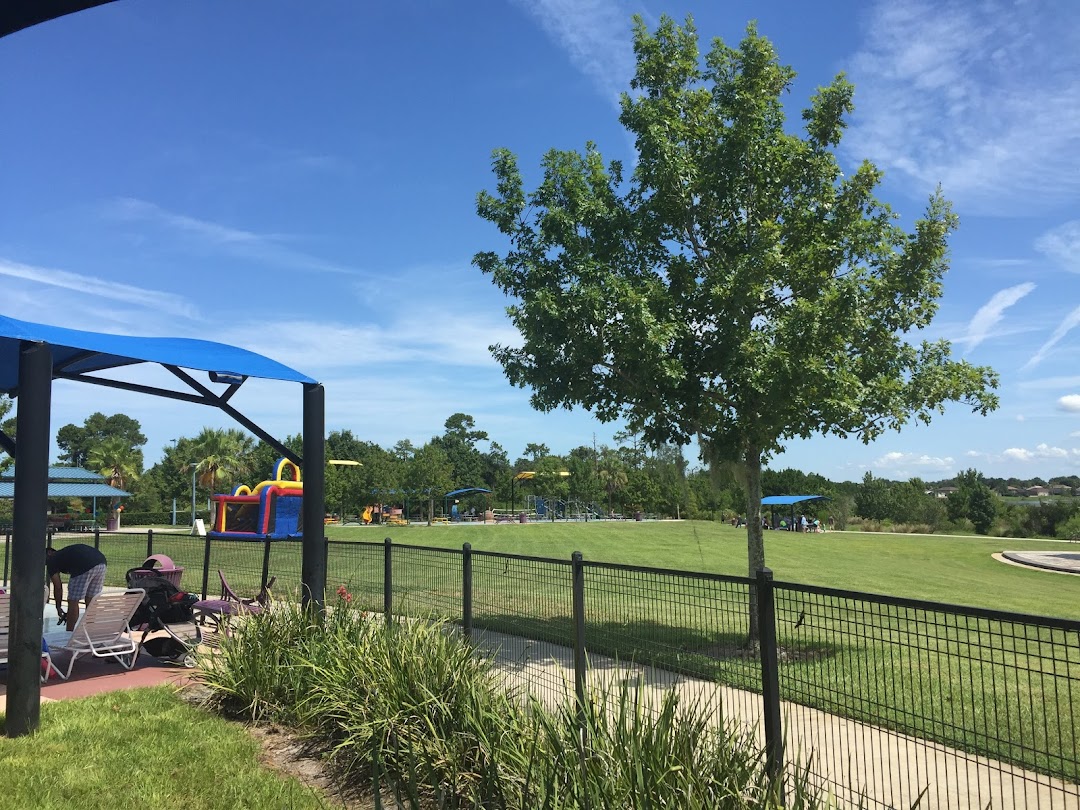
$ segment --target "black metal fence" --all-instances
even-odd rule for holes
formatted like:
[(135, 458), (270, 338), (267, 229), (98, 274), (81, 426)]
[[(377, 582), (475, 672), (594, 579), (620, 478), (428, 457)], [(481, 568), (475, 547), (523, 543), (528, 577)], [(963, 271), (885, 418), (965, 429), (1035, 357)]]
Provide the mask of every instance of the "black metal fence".
[[(500, 553), (401, 545), (385, 543), (327, 541), (328, 600), (342, 586), (362, 608), (388, 616), (439, 617), (458, 624), (477, 645), (490, 652), (508, 681), (551, 703), (629, 682), (647, 706), (669, 689), (714, 706), (717, 722), (737, 722), (753, 729), (778, 779), (797, 768), (843, 805), (888, 808), (1080, 808), (1080, 621), (1035, 617), (773, 581), (767, 570), (753, 579), (584, 561), (578, 553), (570, 559), (547, 559)], [(151, 532), (143, 535), (95, 533), (93, 539), (109, 559), (108, 584), (123, 585), (124, 574), (154, 553), (165, 553), (184, 569), (184, 587), (213, 594), (219, 569), (237, 591), (253, 594), (273, 576), (279, 594), (300, 586), (301, 548), (297, 541), (229, 541)], [(751, 604), (757, 604), (759, 643), (748, 644)], [(54, 537), (54, 545), (92, 540), (74, 535)]]

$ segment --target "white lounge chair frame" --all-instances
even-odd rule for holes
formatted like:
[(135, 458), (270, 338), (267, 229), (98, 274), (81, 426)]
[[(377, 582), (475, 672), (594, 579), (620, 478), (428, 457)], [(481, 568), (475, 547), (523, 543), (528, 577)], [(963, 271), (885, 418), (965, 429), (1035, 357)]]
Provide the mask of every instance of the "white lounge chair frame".
[(66, 672), (55, 669), (62, 679), (67, 680), (70, 676), (76, 660), (83, 655), (90, 654), (98, 658), (112, 658), (129, 671), (136, 663), (139, 647), (129, 626), (130, 620), (145, 596), (144, 589), (129, 589), (122, 593), (103, 593), (94, 598), (81, 614), (74, 629), (70, 634), (48, 634), (45, 639), (49, 642), (50, 654), (62, 651), (71, 653)]
[[(0, 592), (0, 664), (8, 664), (8, 651), (10, 628), (10, 593)], [(42, 649), (41, 658), (45, 665), (41, 675), (42, 682), (46, 682), (52, 671), (59, 673), (59, 669), (53, 665), (50, 652)]]

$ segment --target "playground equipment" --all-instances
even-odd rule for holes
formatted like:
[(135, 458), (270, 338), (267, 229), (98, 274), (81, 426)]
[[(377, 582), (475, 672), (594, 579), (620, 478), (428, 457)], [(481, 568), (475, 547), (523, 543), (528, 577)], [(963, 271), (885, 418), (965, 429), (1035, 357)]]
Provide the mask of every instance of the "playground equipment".
[[(273, 479), (262, 481), (253, 488), (243, 485), (237, 486), (231, 494), (212, 495), (211, 499), (215, 504), (215, 517), (213, 530), (206, 535), (211, 538), (258, 539), (291, 539), (303, 536), (302, 513), (303, 487), (299, 468), (290, 460), (282, 458), (275, 463)], [(285, 471), (291, 468), (294, 480), (284, 478)]]

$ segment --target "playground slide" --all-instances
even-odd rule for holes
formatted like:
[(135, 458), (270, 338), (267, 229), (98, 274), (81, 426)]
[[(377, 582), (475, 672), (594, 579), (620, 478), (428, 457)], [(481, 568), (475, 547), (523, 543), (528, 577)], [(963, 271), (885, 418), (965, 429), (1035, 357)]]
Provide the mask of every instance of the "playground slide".
[(368, 505), (364, 510), (361, 516), (361, 519), (364, 524), (370, 524), (372, 521), (372, 507)]

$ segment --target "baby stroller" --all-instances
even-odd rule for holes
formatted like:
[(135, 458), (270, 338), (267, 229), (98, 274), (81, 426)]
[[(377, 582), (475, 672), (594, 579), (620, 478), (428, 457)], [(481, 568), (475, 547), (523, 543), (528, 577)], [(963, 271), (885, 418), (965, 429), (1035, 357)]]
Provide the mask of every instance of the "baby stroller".
[[(126, 580), (129, 588), (140, 588), (146, 591), (146, 595), (129, 623), (133, 630), (143, 630), (138, 647), (162, 662), (184, 666), (190, 668), (196, 665), (194, 650), (202, 641), (201, 629), (194, 621), (193, 606), (200, 599), (197, 595), (184, 592), (172, 581), (151, 568), (139, 567), (128, 570)], [(165, 635), (148, 636), (163, 631)]]

